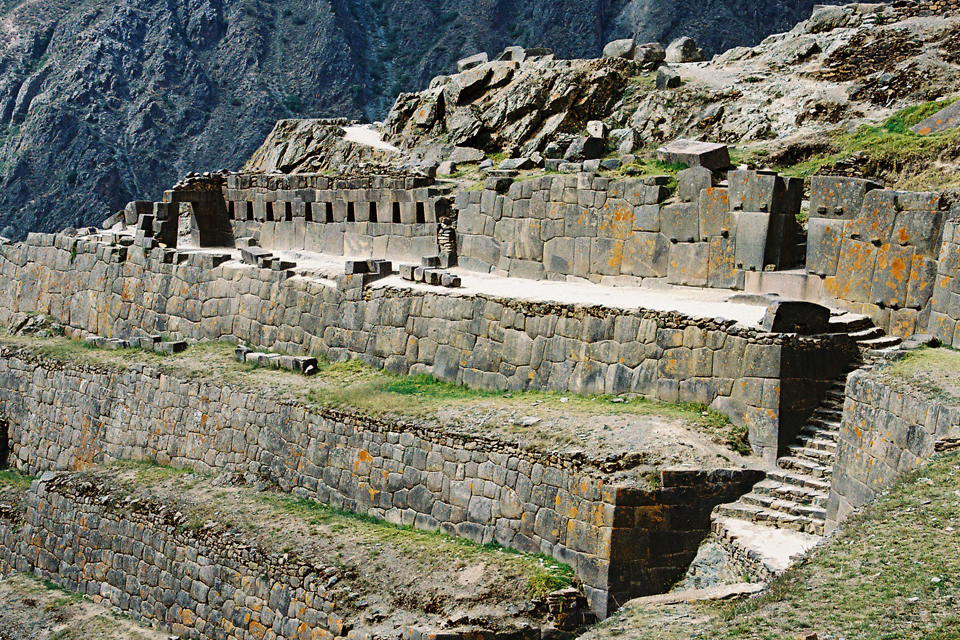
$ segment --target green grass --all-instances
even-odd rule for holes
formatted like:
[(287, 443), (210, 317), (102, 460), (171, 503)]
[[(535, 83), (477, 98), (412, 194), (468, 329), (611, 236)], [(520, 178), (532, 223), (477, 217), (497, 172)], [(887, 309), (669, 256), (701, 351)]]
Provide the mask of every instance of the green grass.
[(21, 473), (13, 469), (0, 470), (0, 487), (5, 487), (10, 486), (22, 488), (27, 488), (35, 478), (31, 476), (21, 474)]
[(885, 372), (929, 396), (943, 401), (960, 402), (960, 351), (949, 348), (930, 348), (924, 347), (913, 351), (887, 368)]
[(953, 100), (944, 100), (910, 107), (897, 112), (879, 125), (862, 125), (854, 132), (838, 130), (829, 133), (826, 142), (829, 152), (820, 154), (791, 166), (775, 166), (791, 177), (807, 178), (843, 159), (859, 154), (865, 156), (860, 167), (869, 175), (899, 179), (897, 186), (904, 188), (944, 187), (960, 183), (956, 176), (931, 166), (934, 160), (944, 152), (954, 148), (960, 139), (960, 131), (954, 130), (922, 136), (909, 131), (911, 127), (953, 102)]
[(115, 469), (134, 472), (138, 483), (147, 484), (159, 483), (168, 479), (188, 475), (198, 475), (191, 469), (183, 468), (162, 464), (152, 459), (138, 460), (124, 459), (111, 462), (106, 467)]
[(411, 553), (420, 553), (430, 557), (441, 557), (452, 563), (459, 561), (472, 562), (482, 561), (508, 565), (522, 574), (527, 582), (527, 591), (531, 598), (541, 597), (551, 592), (571, 585), (574, 574), (572, 567), (541, 554), (533, 555), (506, 548), (494, 543), (483, 545), (437, 532), (431, 533), (408, 526), (395, 525), (367, 515), (337, 509), (309, 499), (277, 495), (260, 495), (261, 500), (303, 519), (310, 525), (326, 525), (340, 535), (355, 534), (372, 543), (387, 543), (397, 546)]
[(670, 179), (667, 185), (667, 189), (673, 194), (676, 190), (678, 185), (677, 174), (681, 171), (688, 168), (686, 164), (682, 163), (665, 163), (661, 161), (647, 157), (639, 157), (631, 163), (621, 167), (616, 173), (623, 176), (634, 177), (646, 177), (658, 175), (668, 175)]

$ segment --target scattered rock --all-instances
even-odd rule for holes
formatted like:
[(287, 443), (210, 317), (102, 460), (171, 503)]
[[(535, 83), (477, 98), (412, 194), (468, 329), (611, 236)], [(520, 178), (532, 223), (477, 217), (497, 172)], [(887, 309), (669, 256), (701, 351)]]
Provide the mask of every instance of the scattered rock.
[(698, 62), (704, 60), (703, 50), (699, 49), (695, 41), (689, 37), (681, 37), (674, 41), (666, 48), (665, 55), (665, 61), (668, 63), (679, 63)]
[(682, 83), (681, 77), (677, 71), (669, 67), (662, 66), (658, 69), (656, 78), (655, 85), (658, 90), (665, 90), (680, 87)]

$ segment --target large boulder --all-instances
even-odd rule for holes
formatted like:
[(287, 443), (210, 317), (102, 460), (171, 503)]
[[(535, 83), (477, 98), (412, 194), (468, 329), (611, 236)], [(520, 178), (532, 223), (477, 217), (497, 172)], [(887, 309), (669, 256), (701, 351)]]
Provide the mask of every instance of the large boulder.
[(685, 139), (678, 139), (658, 149), (658, 158), (665, 163), (672, 164), (680, 163), (685, 164), (689, 167), (703, 167), (713, 170), (722, 170), (730, 167), (729, 149), (726, 145)]
[(686, 37), (681, 37), (671, 43), (667, 48), (665, 52), (665, 61), (668, 63), (677, 63), (698, 62), (704, 60), (703, 52), (692, 38)]
[(665, 60), (666, 56), (665, 49), (658, 43), (654, 42), (641, 45), (637, 47), (634, 52), (634, 61), (640, 64), (645, 68), (650, 69), (656, 68)]
[(662, 66), (658, 70), (656, 76), (655, 85), (658, 90), (663, 90), (676, 88), (681, 86), (682, 82), (681, 76), (676, 70), (666, 66)]
[(636, 44), (633, 39), (623, 39), (610, 42), (603, 48), (603, 57), (610, 58), (614, 58), (633, 59), (634, 53), (636, 48)]

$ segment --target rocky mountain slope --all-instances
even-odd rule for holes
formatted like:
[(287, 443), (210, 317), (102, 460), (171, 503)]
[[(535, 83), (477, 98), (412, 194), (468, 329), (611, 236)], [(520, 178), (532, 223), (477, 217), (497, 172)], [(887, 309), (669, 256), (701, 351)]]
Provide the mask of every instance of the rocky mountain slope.
[(544, 0), (317, 0), (163, 0), (5, 0), (0, 7), (0, 231), (18, 238), (30, 230), (55, 230), (66, 225), (91, 224), (135, 198), (154, 197), (188, 171), (238, 167), (264, 139), (277, 119), (299, 116), (382, 119), (399, 91), (424, 88), (433, 76), (451, 70), (457, 58), (483, 50), (493, 54), (510, 44), (551, 47), (562, 57), (596, 57), (606, 41), (625, 36), (665, 42), (679, 35), (695, 35), (709, 54), (736, 45), (754, 43), (808, 15), (814, 1), (626, 0), (551, 2)]

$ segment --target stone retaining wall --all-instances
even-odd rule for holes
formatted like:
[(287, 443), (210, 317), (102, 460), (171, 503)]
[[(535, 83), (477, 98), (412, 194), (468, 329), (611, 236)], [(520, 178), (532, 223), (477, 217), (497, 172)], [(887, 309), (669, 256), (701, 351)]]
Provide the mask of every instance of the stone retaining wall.
[(733, 321), (693, 318), (679, 313), (554, 304), (388, 287), (363, 287), (363, 276), (341, 276), (336, 287), (332, 282), (227, 261), (230, 256), (113, 246), (81, 238), (32, 234), (26, 244), (0, 247), (0, 324), (6, 324), (16, 312), (42, 312), (76, 332), (124, 338), (139, 331), (176, 334), (184, 338), (244, 341), (254, 346), (294, 354), (326, 355), (335, 360), (357, 358), (395, 373), (429, 373), (441, 379), (476, 387), (502, 389), (544, 389), (603, 394), (640, 393), (668, 401), (687, 401), (711, 404), (751, 427), (751, 442), (757, 452), (772, 459), (820, 401), (830, 381), (839, 375), (851, 355), (848, 343), (835, 339), (768, 334), (734, 325)]
[(316, 409), (226, 387), (177, 378), (143, 366), (127, 371), (69, 365), (23, 353), (4, 351), (0, 358), (0, 414), (10, 422), (11, 458), (18, 468), (32, 474), (51, 469), (77, 469), (117, 459), (147, 459), (209, 473), (251, 473), (277, 482), (283, 489), (342, 508), (486, 543), (492, 541), (528, 552), (543, 552), (571, 565), (582, 580), (594, 611), (601, 615), (629, 597), (659, 592), (682, 574), (708, 530), (712, 506), (738, 497), (760, 478), (750, 471), (664, 472), (660, 490), (644, 490), (607, 484), (601, 473), (580, 458), (542, 454), (490, 439), (451, 435), (423, 425), (381, 420), (343, 411)]
[(880, 492), (890, 487), (900, 475), (919, 466), (933, 454), (935, 444), (939, 439), (960, 437), (960, 406), (950, 404), (883, 375), (882, 368), (879, 372), (864, 370), (856, 371), (848, 378), (842, 424), (827, 510), (827, 527), (828, 531), (844, 520), (854, 509), (870, 501)]
[(145, 623), (157, 623), (180, 637), (214, 639), (280, 638), (285, 639), (326, 639), (343, 636), (358, 640), (369, 640), (369, 635), (352, 632), (325, 589), (324, 568), (282, 561), (279, 554), (265, 554), (220, 531), (185, 529), (182, 516), (153, 503), (127, 503), (86, 482), (63, 476), (36, 481), (27, 495), (25, 523), (0, 521), (0, 567), (33, 573), (120, 610)]
[(438, 221), (450, 213), (449, 187), (430, 186), (430, 181), (420, 178), (377, 177), (338, 179), (315, 175), (270, 176), (245, 174), (228, 176), (224, 192), (228, 216), (234, 228), (234, 237), (257, 236), (262, 247), (277, 250), (303, 250), (331, 254), (413, 261), (419, 263), (422, 257), (437, 255)]

